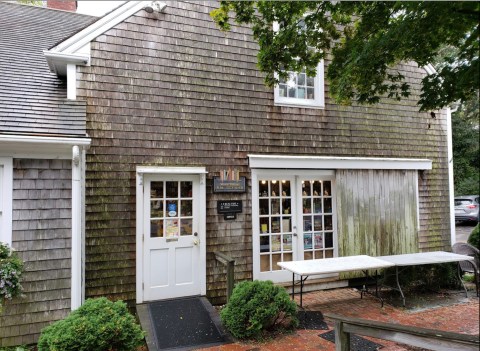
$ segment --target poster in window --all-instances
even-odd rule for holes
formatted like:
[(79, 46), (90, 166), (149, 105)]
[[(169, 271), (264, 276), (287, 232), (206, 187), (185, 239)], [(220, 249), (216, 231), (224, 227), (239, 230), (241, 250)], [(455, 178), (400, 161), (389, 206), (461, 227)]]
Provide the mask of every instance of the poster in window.
[(285, 234), (287, 235), (283, 235), (283, 250), (286, 251), (292, 251), (292, 235), (290, 234)]
[(305, 250), (312, 249), (312, 234), (305, 234), (304, 237), (304, 248)]
[(273, 235), (272, 238), (272, 252), (280, 251), (281, 249), (281, 236), (279, 235)]
[(166, 231), (165, 229), (166, 234), (166, 238), (175, 238), (179, 237), (179, 220), (177, 219), (167, 219), (165, 220), (166, 226)]

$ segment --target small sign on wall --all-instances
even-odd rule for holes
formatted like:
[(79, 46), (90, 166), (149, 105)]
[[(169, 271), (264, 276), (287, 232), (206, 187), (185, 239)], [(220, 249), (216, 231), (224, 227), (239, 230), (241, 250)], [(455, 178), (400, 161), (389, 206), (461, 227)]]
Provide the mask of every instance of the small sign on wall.
[(213, 191), (216, 193), (229, 193), (233, 192), (238, 193), (246, 192), (246, 178), (239, 175), (239, 170), (230, 168), (221, 171), (219, 177), (213, 177)]
[(229, 200), (225, 201), (217, 201), (217, 213), (221, 214), (234, 213), (241, 213), (243, 209), (242, 206), (242, 201), (240, 200)]

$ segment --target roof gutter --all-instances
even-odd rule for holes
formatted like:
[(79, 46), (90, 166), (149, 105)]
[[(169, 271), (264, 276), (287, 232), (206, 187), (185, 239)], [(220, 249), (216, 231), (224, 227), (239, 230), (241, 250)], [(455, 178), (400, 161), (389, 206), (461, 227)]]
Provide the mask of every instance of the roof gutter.
[(67, 65), (90, 65), (90, 55), (86, 54), (73, 54), (44, 50), (43, 52), (47, 60), (50, 70), (60, 76), (66, 76), (67, 72)]

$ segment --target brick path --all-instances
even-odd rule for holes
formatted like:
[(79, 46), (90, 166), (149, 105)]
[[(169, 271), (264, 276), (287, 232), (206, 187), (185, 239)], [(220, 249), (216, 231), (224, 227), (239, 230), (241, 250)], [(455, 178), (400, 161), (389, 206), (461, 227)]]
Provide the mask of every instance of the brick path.
[[(479, 299), (475, 297), (465, 298), (464, 302), (442, 307), (428, 308), (417, 312), (391, 306), (386, 303), (382, 309), (378, 300), (368, 295), (361, 299), (359, 297), (359, 292), (353, 289), (347, 288), (343, 289), (326, 290), (305, 294), (303, 304), (306, 310), (318, 311), (346, 316), (421, 327), (475, 335), (479, 335)], [(277, 350), (300, 351), (321, 350), (332, 351), (336, 350), (334, 344), (319, 337), (318, 335), (329, 331), (317, 330), (298, 330), (291, 334), (279, 337), (274, 340), (264, 343), (246, 343), (240, 342), (215, 347), (200, 349), (204, 351), (272, 351)], [(419, 349), (403, 345), (399, 345), (389, 341), (364, 337), (383, 346), (382, 351), (402, 351)], [(334, 328), (333, 323), (327, 320), (330, 329)], [(469, 296), (475, 295), (470, 292)]]

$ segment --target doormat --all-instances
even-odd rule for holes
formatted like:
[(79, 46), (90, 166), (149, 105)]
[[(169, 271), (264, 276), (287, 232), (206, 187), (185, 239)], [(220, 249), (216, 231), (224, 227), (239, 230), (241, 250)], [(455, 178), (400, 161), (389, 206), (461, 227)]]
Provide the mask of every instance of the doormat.
[(297, 315), (299, 322), (298, 329), (315, 330), (328, 330), (329, 328), (324, 320), (323, 315), (320, 311), (298, 311)]
[[(353, 351), (375, 351), (381, 349), (384, 345), (377, 344), (368, 340), (353, 334), (351, 334), (350, 343), (350, 349)], [(335, 329), (330, 331), (319, 335), (320, 337), (328, 341), (335, 343)]]
[[(187, 350), (201, 346), (203, 347), (223, 344), (229, 341), (220, 325), (218, 318), (212, 319), (214, 313), (207, 308), (208, 300), (200, 297), (195, 297), (161, 301), (150, 303), (148, 308), (156, 341), (156, 345), (159, 350)], [(213, 310), (212, 305), (208, 306)]]

